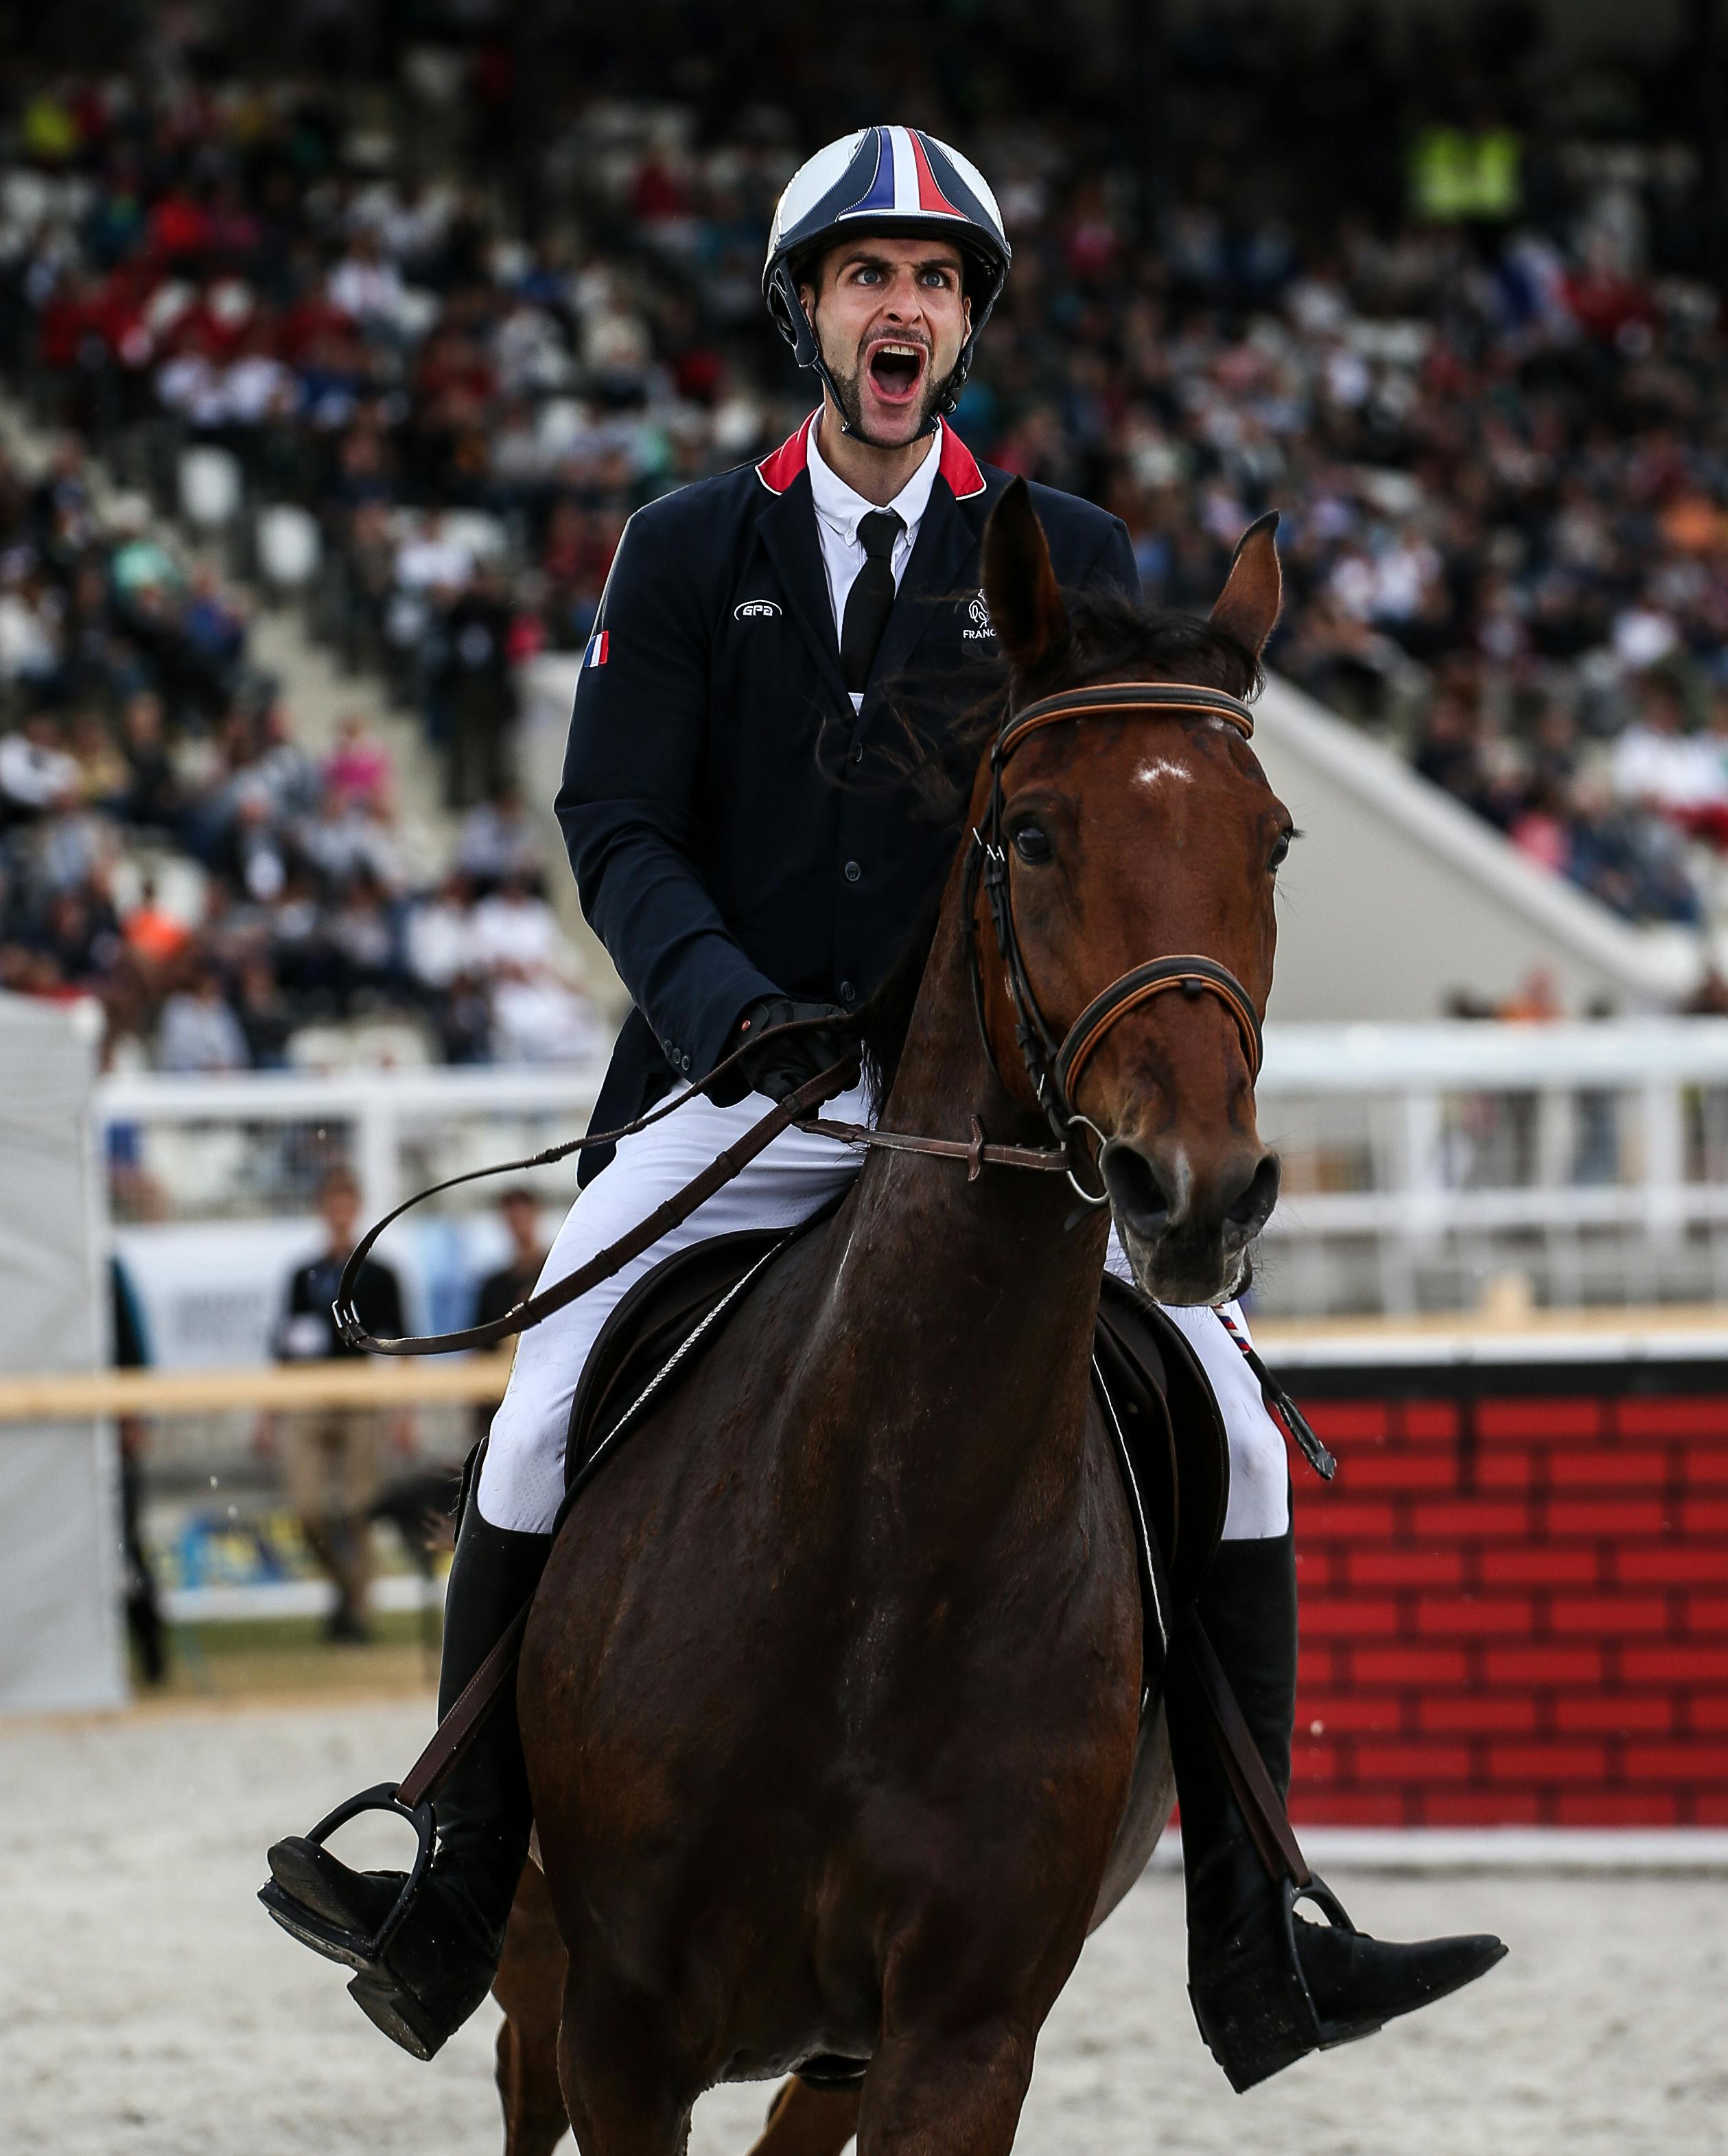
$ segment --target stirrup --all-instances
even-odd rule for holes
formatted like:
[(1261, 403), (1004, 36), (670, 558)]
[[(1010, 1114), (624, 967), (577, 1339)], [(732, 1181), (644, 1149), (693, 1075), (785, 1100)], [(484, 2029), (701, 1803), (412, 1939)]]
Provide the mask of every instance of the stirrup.
[(1236, 2093), (1242, 2093), (1309, 2055), (1373, 2033), (1380, 2025), (1349, 2029), (1320, 2020), (1303, 1972), (1295, 1936), (1295, 1907), (1299, 1901), (1312, 1901), (1335, 1928), (1353, 1934), (1358, 1930), (1335, 1893), (1318, 1875), (1310, 1872), (1305, 1885), (1286, 1876), (1279, 1881), (1279, 1909), (1273, 1924), (1276, 1967), (1234, 1970), (1217, 2011), (1206, 2012), (1191, 1983), (1188, 1995), (1202, 2037)]
[(430, 1869), (435, 1841), (435, 1814), (430, 1798), (411, 1808), (400, 1800), (397, 1783), (377, 1784), (343, 1802), (312, 1828), (304, 1839), (319, 1847), (339, 1826), (367, 1812), (387, 1812), (407, 1821), (416, 1830), (416, 1854), (396, 1902), (373, 1933), (366, 1934), (331, 1923), (295, 1899), (272, 1877), (259, 1890), (258, 1899), (274, 1920), (297, 1940), (326, 1956), (363, 1971), (379, 1968), (383, 1952), (401, 1926)]

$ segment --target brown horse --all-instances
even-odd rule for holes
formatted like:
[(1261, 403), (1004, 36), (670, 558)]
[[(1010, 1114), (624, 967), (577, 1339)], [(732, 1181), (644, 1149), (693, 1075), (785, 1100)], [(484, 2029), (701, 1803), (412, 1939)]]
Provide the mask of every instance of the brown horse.
[[(499, 2051), (513, 2156), (551, 2148), (567, 2112), (584, 2156), (676, 2156), (698, 2095), (719, 2081), (781, 2076), (819, 2055), (869, 2063), (857, 2095), (793, 2087), (764, 2137), (777, 2156), (827, 2156), (857, 2127), (864, 2154), (1006, 2151), (1013, 2142), (1039, 2029), (1094, 1926), (1137, 1879), (1172, 1809), (1172, 1785), (1162, 1721), (1141, 1722), (1142, 1613), (1127, 1504), (1088, 1383), (1109, 1212), (1080, 1209), (1064, 1178), (877, 1152), (833, 1220), (792, 1247), (676, 1395), (647, 1422), (571, 1512), (526, 1630), (517, 1692), (545, 1877), (526, 1876), (497, 1989), (508, 2015)], [(1005, 777), (1004, 834), (1018, 946), (1041, 1011), (1059, 1034), (1105, 985), (1151, 957), (1197, 952), (1229, 968), (1263, 1013), (1274, 960), (1273, 877), (1290, 824), (1238, 732), (1195, 711), (1136, 711), (1052, 725), (1024, 742)], [(1100, 1168), (1140, 1286), (1166, 1301), (1216, 1301), (1235, 1291), (1276, 1193), (1276, 1163), (1260, 1144), (1243, 1030), (1218, 996), (1167, 994), (1140, 1004), (1108, 1033), (1077, 1082), (1078, 1105), (1105, 1140)], [(1164, 679), (1248, 694), (1279, 599), (1270, 519), (1248, 535), (1209, 624), (1061, 597), (1025, 487), (1012, 486), (993, 513), (984, 545), (985, 596), (1010, 669), (1010, 705), (1088, 683)], [(987, 916), (967, 870), (971, 837), (957, 855), (892, 1067), (885, 1127), (963, 1138), (976, 1112), (994, 1140), (1047, 1140)], [(984, 958), (980, 1035), (969, 966), (967, 910)], [(992, 778), (987, 757), (973, 784), (969, 825), (983, 818)]]

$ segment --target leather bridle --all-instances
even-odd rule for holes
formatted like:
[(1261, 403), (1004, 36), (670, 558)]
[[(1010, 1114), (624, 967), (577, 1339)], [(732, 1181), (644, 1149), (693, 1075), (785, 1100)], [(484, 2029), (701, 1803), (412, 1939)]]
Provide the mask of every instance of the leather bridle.
[[(963, 919), (974, 1005), (985, 1055), (999, 1081), (1002, 1075), (988, 1028), (977, 917), (980, 892), (986, 900), (1015, 1014), (1018, 1037), (1033, 1089), (1059, 1142), (1050, 1149), (991, 1143), (974, 1116), (969, 1140), (944, 1139), (822, 1119), (812, 1111), (856, 1081), (856, 1066), (837, 1063), (792, 1092), (636, 1226), (573, 1272), (496, 1318), (452, 1332), (384, 1340), (368, 1333), (352, 1303), (358, 1272), (380, 1235), (396, 1218), (440, 1193), (477, 1180), (541, 1168), (644, 1131), (678, 1111), (749, 1052), (741, 1045), (703, 1077), (617, 1130), (590, 1133), (524, 1159), (459, 1174), (433, 1185), (387, 1213), (363, 1235), (345, 1264), (332, 1311), (346, 1345), (390, 1357), (413, 1356), (489, 1347), (538, 1324), (648, 1250), (732, 1179), (780, 1133), (793, 1127), (860, 1146), (963, 1161), (972, 1181), (989, 1165), (1064, 1173), (1088, 1205), (1107, 1205), (1109, 1196), (1090, 1192), (1074, 1174), (1074, 1132), (1090, 1131), (1103, 1147), (1105, 1135), (1073, 1105), (1080, 1073), (1110, 1028), (1131, 1010), (1167, 990), (1214, 994), (1228, 1008), (1241, 1034), (1252, 1079), (1262, 1063), (1261, 1023), (1248, 990), (1218, 962), (1195, 953), (1159, 957), (1130, 970), (1092, 999), (1059, 1042), (1043, 1018), (1028, 977), (1015, 926), (1003, 830), (1003, 770), (1031, 734), (1054, 724), (1119, 712), (1187, 711), (1222, 718), (1249, 740), (1254, 726), (1249, 707), (1228, 693), (1193, 684), (1130, 682), (1062, 692), (1008, 715), (991, 750), (992, 786), (982, 832), (976, 828), (964, 876)], [(793, 1034), (832, 1024), (823, 1017), (788, 1021), (772, 1033)]]
[(1191, 998), (1210, 993), (1224, 1004), (1240, 1034), (1252, 1081), (1258, 1076), (1264, 1052), (1260, 1019), (1249, 993), (1226, 967), (1203, 954), (1182, 953), (1156, 958), (1128, 970), (1093, 998), (1059, 1040), (1043, 1014), (1031, 982), (1014, 918), (1004, 822), (1004, 773), (1013, 756), (1032, 736), (1051, 726), (1101, 716), (1186, 711), (1220, 718), (1250, 741), (1254, 730), (1252, 711), (1242, 700), (1214, 688), (1184, 683), (1126, 682), (1060, 692), (1008, 713), (998, 732), (990, 756), (991, 785), (982, 828), (975, 826), (965, 874), (963, 921), (975, 1012), (986, 1055), (999, 1083), (1002, 1076), (989, 1030), (978, 916), (980, 894), (985, 901), (1015, 1019), (1016, 1035), (1033, 1091), (1070, 1163), (1069, 1180), (1088, 1204), (1105, 1205), (1109, 1196), (1087, 1191), (1072, 1172), (1075, 1131), (1090, 1131), (1103, 1146), (1103, 1133), (1075, 1106), (1074, 1094), (1082, 1072), (1112, 1027), (1131, 1011), (1162, 993), (1177, 990)]

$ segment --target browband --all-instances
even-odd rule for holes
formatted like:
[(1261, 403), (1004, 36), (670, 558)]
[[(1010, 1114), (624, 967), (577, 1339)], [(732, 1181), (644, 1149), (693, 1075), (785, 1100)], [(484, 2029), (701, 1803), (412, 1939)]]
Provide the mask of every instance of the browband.
[(1009, 716), (1000, 730), (992, 752), (992, 765), (999, 771), (1028, 735), (1054, 723), (1115, 711), (1177, 711), (1187, 710), (1224, 719), (1248, 741), (1253, 738), (1255, 723), (1251, 708), (1239, 698), (1211, 687), (1182, 683), (1111, 683), (1060, 692), (1025, 706)]

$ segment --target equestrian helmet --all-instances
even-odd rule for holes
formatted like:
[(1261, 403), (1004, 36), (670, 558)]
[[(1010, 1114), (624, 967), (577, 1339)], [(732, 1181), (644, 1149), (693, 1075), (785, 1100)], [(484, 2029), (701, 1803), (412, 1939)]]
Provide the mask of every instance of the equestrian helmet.
[(870, 126), (828, 144), (802, 165), (784, 189), (776, 208), (762, 276), (762, 293), (771, 316), (792, 349), (797, 364), (825, 373), (814, 331), (797, 297), (798, 277), (823, 246), (847, 230), (905, 236), (934, 232), (958, 245), (967, 263), (972, 321), (949, 381), (946, 409), (951, 409), (970, 368), (977, 341), (1003, 287), (1012, 254), (994, 193), (971, 161), (924, 130), (902, 126)]

